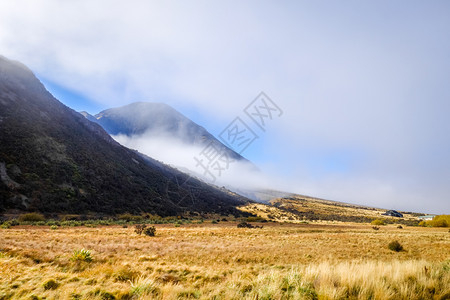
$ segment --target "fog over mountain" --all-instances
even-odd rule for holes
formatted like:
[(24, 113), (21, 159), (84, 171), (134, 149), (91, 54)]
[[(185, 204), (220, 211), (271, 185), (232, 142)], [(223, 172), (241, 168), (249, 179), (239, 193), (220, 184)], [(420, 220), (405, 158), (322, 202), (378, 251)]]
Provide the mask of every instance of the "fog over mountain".
[[(107, 109), (93, 116), (84, 111), (80, 113), (86, 118), (99, 124), (116, 140), (125, 146), (139, 151), (187, 172), (206, 181), (236, 189), (268, 188), (268, 179), (260, 172), (256, 166), (238, 153), (229, 148), (216, 138), (203, 127), (197, 124), (167, 104), (161, 103), (137, 102), (122, 107)], [(223, 170), (218, 171), (210, 161), (207, 172), (199, 163), (203, 153), (216, 149), (223, 157), (227, 157), (227, 161), (221, 166)], [(206, 160), (203, 165), (206, 166)]]
[(0, 57), (0, 211), (40, 211), (46, 213), (91, 213), (112, 214), (126, 212), (140, 213), (145, 212), (163, 215), (174, 215), (189, 212), (206, 213), (210, 212), (239, 214), (235, 206), (244, 203), (246, 199), (216, 188), (157, 161), (122, 146), (111, 138), (102, 127), (62, 104), (49, 93), (31, 71), (23, 64)]

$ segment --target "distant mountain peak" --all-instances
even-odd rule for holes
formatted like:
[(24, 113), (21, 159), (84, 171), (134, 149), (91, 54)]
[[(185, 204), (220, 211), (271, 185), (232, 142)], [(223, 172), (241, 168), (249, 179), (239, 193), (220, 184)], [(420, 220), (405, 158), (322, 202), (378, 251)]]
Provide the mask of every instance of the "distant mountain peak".
[(152, 135), (165, 136), (177, 139), (185, 144), (204, 147), (211, 143), (226, 152), (230, 158), (248, 163), (249, 161), (222, 143), (217, 139), (203, 127), (194, 122), (166, 103), (158, 102), (136, 102), (124, 106), (105, 110), (93, 116), (86, 113), (83, 115), (90, 120), (99, 124), (110, 134), (114, 136), (119, 135), (125, 135), (129, 137), (137, 136), (145, 134), (151, 139)]

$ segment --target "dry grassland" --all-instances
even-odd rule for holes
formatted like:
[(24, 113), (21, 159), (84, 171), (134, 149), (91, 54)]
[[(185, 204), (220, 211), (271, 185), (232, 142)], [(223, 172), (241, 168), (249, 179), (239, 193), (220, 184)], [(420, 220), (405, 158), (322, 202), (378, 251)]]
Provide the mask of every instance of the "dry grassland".
[[(265, 219), (269, 219), (274, 221), (281, 222), (299, 223), (305, 220), (315, 219), (317, 220), (356, 221), (358, 218), (360, 222), (366, 222), (371, 219), (382, 218), (387, 220), (398, 221), (398, 218), (381, 215), (387, 210), (383, 209), (344, 203), (303, 196), (293, 196), (289, 198), (280, 198), (269, 201), (271, 205), (259, 203), (250, 203), (238, 208), (242, 211), (252, 213)], [(402, 221), (413, 221), (418, 220), (416, 216), (410, 213), (403, 213)]]
[[(399, 229), (393, 225), (384, 226), (375, 232), (369, 225), (353, 224), (264, 224), (264, 229), (248, 229), (236, 228), (236, 223), (222, 222), (218, 224), (207, 223), (177, 226), (170, 225), (156, 225), (157, 231), (154, 237), (136, 235), (132, 227), (124, 228), (117, 226), (94, 228), (59, 228), (53, 231), (48, 227), (21, 226), (0, 230), (0, 299), (227, 299), (450, 299), (450, 234), (447, 229), (410, 227)], [(93, 258), (91, 262), (71, 260), (73, 251), (82, 248), (90, 250)], [(404, 251), (396, 252), (389, 250), (386, 245), (396, 239), (404, 246)]]

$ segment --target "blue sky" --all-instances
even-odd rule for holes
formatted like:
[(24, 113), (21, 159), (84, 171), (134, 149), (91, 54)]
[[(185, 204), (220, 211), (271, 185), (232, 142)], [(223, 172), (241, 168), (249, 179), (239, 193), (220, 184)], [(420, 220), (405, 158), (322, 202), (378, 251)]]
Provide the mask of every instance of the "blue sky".
[(243, 154), (273, 176), (279, 187), (301, 193), (337, 200), (389, 208), (437, 213), (450, 212), (450, 149), (448, 116), (450, 112), (450, 2), (446, 1), (229, 1), (163, 1), (78, 1), (74, 2), (45, 0), (31, 1), (0, 1), (0, 47), (2, 55), (22, 61), (33, 70), (55, 96), (72, 108), (96, 113), (106, 108), (119, 106), (136, 101), (165, 102), (203, 126), (217, 136), (263, 90), (284, 110), (283, 115), (271, 123), (267, 131)]

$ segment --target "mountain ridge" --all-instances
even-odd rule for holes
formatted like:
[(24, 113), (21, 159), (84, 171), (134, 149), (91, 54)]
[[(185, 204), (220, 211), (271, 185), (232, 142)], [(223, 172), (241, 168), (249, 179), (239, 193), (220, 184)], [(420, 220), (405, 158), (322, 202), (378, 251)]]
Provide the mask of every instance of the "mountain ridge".
[[(49, 93), (29, 68), (22, 64), (0, 56), (0, 163), (2, 163), (2, 180), (0, 180), (0, 210), (12, 209), (47, 212), (95, 212), (111, 214), (126, 212), (148, 212), (163, 215), (173, 215), (189, 211), (201, 213), (238, 213), (235, 207), (244, 202), (243, 198), (234, 197), (198, 180), (154, 160), (144, 160), (140, 154), (119, 144), (99, 125), (89, 120), (60, 102)], [(5, 184), (8, 178), (19, 186)]]
[(99, 124), (112, 136), (121, 135), (125, 135), (129, 137), (146, 134), (149, 138), (154, 137), (165, 137), (175, 138), (184, 143), (190, 145), (205, 147), (210, 143), (228, 155), (231, 159), (243, 162), (250, 163), (247, 159), (232, 149), (225, 145), (216, 138), (202, 126), (191, 120), (169, 105), (161, 102), (134, 102), (123, 106), (107, 109), (95, 115), (91, 115), (85, 112), (79, 112), (85, 117)]

